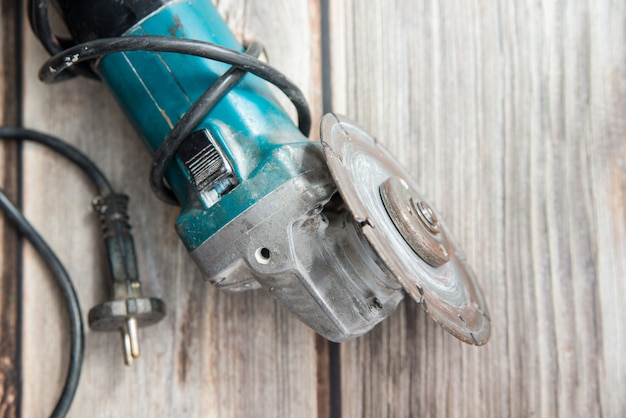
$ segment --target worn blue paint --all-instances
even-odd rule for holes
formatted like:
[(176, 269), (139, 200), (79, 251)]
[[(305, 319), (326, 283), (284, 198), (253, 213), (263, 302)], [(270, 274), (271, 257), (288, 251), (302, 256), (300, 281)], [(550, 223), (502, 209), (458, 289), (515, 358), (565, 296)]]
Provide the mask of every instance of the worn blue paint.
[[(293, 155), (300, 155), (303, 147), (313, 146), (300, 132), (272, 95), (266, 82), (248, 73), (236, 87), (223, 98), (199, 125), (197, 129), (208, 129), (230, 159), (240, 184), (210, 208), (203, 207), (197, 198), (189, 175), (180, 160), (174, 160), (167, 169), (166, 178), (184, 208), (177, 222), (177, 230), (190, 252), (223, 226), (288, 180), (302, 173), (301, 161)], [(135, 51), (110, 55), (102, 60), (96, 69), (112, 91), (151, 153), (155, 151), (178, 120), (213, 82), (230, 67), (226, 64), (186, 55)], [(243, 49), (209, 0), (174, 1), (129, 29), (126, 35), (136, 36), (149, 35), (173, 36), (216, 43), (239, 51)]]

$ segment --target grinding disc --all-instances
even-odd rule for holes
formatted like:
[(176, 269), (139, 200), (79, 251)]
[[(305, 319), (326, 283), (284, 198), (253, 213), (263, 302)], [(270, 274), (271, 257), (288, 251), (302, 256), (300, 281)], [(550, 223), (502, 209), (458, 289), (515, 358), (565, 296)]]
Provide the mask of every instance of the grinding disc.
[[(356, 221), (361, 225), (364, 236), (407, 293), (425, 309), (428, 314), (445, 329), (464, 342), (477, 345), (486, 344), (490, 335), (490, 321), (488, 311), (474, 273), (466, 262), (464, 255), (455, 242), (445, 224), (426, 202), (414, 181), (393, 157), (356, 123), (336, 114), (328, 114), (322, 119), (321, 138), (328, 165), (340, 193)], [(436, 229), (433, 233), (445, 237), (445, 246), (439, 246), (439, 257), (428, 258), (424, 254), (420, 239), (406, 234), (416, 234), (412, 228), (402, 228), (404, 221), (394, 214), (393, 219), (381, 196), (381, 185), (390, 183), (405, 190), (408, 197), (416, 202), (415, 208), (420, 208), (428, 220), (436, 219)]]

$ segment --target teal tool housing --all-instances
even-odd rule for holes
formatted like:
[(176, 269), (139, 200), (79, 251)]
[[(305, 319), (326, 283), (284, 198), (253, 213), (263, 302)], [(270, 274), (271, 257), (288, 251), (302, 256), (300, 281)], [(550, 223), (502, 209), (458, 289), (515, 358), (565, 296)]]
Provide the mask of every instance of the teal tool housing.
[[(179, 155), (171, 162), (166, 172), (166, 180), (183, 208), (175, 226), (188, 251), (192, 252), (221, 228), (288, 180), (302, 174), (301, 157), (305, 149), (318, 145), (308, 140), (299, 130), (275, 98), (267, 82), (251, 74), (246, 74), (242, 80), (224, 96), (196, 128), (195, 132), (206, 130), (225, 159), (232, 167), (232, 177), (212, 186), (211, 201), (201, 198), (201, 191), (196, 188), (188, 166)], [(184, 54), (133, 51), (112, 54), (103, 58), (94, 69), (110, 89), (150, 151), (154, 153), (177, 122), (208, 87), (230, 68), (228, 64)], [(206, 41), (242, 52), (244, 48), (235, 37), (209, 0), (170, 1), (126, 30), (125, 36), (159, 35)]]
[[(392, 313), (406, 294), (422, 305), (435, 320), (461, 340), (478, 345), (486, 343), (490, 332), (490, 318), (474, 275), (441, 219), (426, 201), (407, 172), (376, 140), (355, 122), (332, 113), (321, 119), (321, 142), (307, 141), (310, 114), (300, 91), (282, 75), (246, 55), (209, 0), (56, 0), (76, 45), (60, 53), (47, 37), (39, 37), (55, 55), (40, 70), (40, 79), (50, 82), (72, 66), (75, 74), (89, 75), (92, 68), (110, 88), (154, 156), (151, 185), (160, 198), (173, 201), (160, 185), (162, 172), (183, 209), (176, 223), (178, 233), (207, 280), (221, 288), (236, 291), (264, 288), (309, 326), (332, 341), (343, 341), (362, 335)], [(264, 76), (289, 96), (298, 112), (298, 129), (272, 95), (268, 83), (244, 71)], [(228, 65), (198, 57), (193, 54), (220, 59), (239, 67), (231, 71)], [(204, 117), (195, 111), (207, 109), (215, 105)], [(91, 61), (89, 67), (79, 65)]]

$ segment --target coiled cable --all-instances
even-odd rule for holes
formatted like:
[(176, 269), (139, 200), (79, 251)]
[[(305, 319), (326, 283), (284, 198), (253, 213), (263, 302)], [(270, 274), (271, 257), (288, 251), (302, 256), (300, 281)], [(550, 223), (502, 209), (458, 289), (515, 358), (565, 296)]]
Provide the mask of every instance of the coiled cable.
[[(56, 255), (45, 241), (4, 193), (0, 189), (0, 207), (11, 222), (15, 224), (21, 234), (28, 239), (52, 272), (57, 285), (60, 289), (67, 309), (70, 323), (70, 361), (62, 392), (52, 413), (51, 417), (64, 417), (69, 409), (75, 394), (80, 377), (84, 354), (85, 340), (84, 324), (77, 294), (71, 278)], [(0, 139), (29, 140), (48, 147), (60, 154), (78, 166), (95, 185), (100, 195), (107, 195), (112, 194), (113, 190), (109, 181), (97, 166), (84, 154), (72, 146), (55, 137), (35, 131), (14, 127), (0, 127)]]
[[(113, 53), (133, 51), (143, 51), (179, 53), (201, 57), (229, 64), (234, 66), (218, 79), (184, 115), (175, 127), (167, 136), (153, 157), (150, 176), (150, 184), (155, 194), (162, 200), (171, 204), (177, 204), (176, 198), (163, 180), (166, 167), (174, 157), (178, 148), (201, 119), (208, 114), (215, 104), (248, 72), (253, 74), (269, 82), (279, 88), (292, 102), (298, 113), (298, 128), (307, 137), (311, 127), (311, 117), (308, 103), (301, 90), (284, 75), (269, 65), (248, 54), (229, 49), (215, 44), (201, 41), (159, 36), (130, 36), (126, 37), (105, 38), (87, 42), (70, 48), (49, 59), (42, 67), (38, 77), (43, 81), (49, 83), (61, 80), (64, 72), (83, 62), (100, 58)], [(252, 55), (260, 50), (260, 45), (253, 42), (248, 50)]]

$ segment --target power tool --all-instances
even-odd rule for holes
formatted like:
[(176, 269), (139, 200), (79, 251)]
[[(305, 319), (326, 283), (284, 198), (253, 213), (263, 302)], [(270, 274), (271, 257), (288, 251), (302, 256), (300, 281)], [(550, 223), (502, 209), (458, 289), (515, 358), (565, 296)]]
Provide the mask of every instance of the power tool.
[[(175, 227), (190, 254), (209, 281), (217, 286), (234, 291), (264, 287), (320, 335), (337, 342), (360, 336), (391, 314), (406, 293), (423, 306), (438, 323), (463, 341), (478, 345), (487, 342), (490, 324), (485, 303), (472, 272), (446, 226), (399, 163), (360, 126), (342, 116), (327, 114), (321, 122), (321, 143), (308, 140), (310, 118), (303, 95), (290, 81), (254, 57), (261, 52), (256, 43), (244, 49), (209, 0), (154, 0), (100, 1), (57, 0), (58, 6), (76, 45), (55, 56), (41, 68), (40, 79), (51, 83), (79, 63), (90, 61), (88, 68), (108, 86), (154, 157), (151, 183), (157, 195), (167, 202), (180, 204), (182, 210)], [(293, 100), (299, 112), (298, 128), (278, 103), (263, 77), (276, 85)]]
[[(320, 142), (308, 139), (311, 122), (308, 106), (302, 92), (282, 74), (258, 58), (264, 52), (258, 43), (244, 44), (234, 36), (210, 0), (54, 0), (73, 39), (63, 41), (52, 34), (48, 21), (48, 1), (31, 1), (29, 12), (34, 32), (53, 57), (41, 67), (40, 78), (47, 83), (82, 75), (98, 79), (108, 86), (153, 157), (150, 183), (158, 198), (182, 208), (175, 227), (188, 252), (209, 281), (217, 287), (235, 291), (264, 288), (311, 328), (331, 341), (340, 342), (363, 335), (394, 311), (406, 294), (418, 303), (445, 329), (464, 342), (476, 345), (486, 344), (490, 334), (489, 313), (475, 276), (441, 216), (421, 193), (415, 181), (371, 134), (352, 120), (330, 112), (321, 121)], [(296, 124), (275, 98), (269, 84), (276, 86), (291, 100), (298, 114)], [(89, 315), (92, 327), (115, 320), (115, 310), (108, 307)], [(112, 202), (99, 202), (95, 207), (105, 216)], [(120, 315), (125, 319), (134, 317), (127, 306)], [(162, 307), (154, 302), (146, 310), (160, 311)]]

